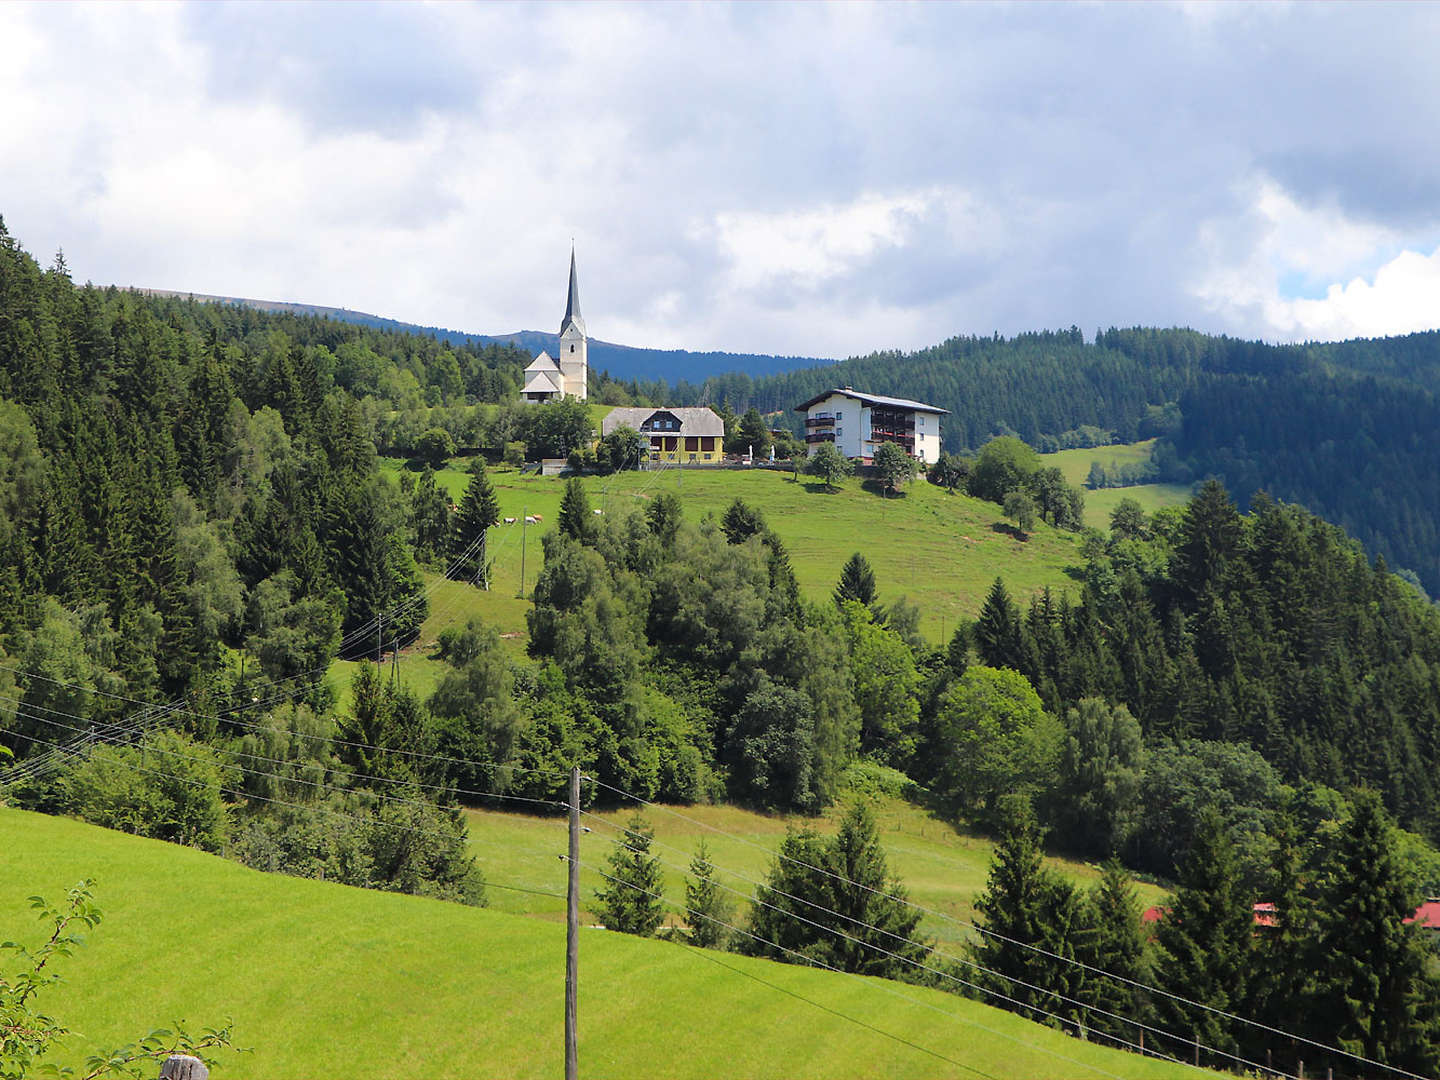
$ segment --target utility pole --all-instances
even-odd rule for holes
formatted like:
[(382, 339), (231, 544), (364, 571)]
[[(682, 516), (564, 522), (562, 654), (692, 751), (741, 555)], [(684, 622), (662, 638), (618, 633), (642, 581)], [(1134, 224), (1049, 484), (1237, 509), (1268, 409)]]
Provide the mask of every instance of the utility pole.
[(566, 956), (565, 1033), (565, 1080), (578, 1080), (577, 1009), (578, 985), (579, 871), (579, 843), (580, 835), (579, 812), (580, 790), (580, 770), (578, 764), (571, 769), (569, 803), (567, 921)]
[(528, 523), (528, 508), (522, 508), (522, 557), (520, 579), (520, 586), (518, 597), (524, 599), (525, 564), (526, 548), (526, 542)]

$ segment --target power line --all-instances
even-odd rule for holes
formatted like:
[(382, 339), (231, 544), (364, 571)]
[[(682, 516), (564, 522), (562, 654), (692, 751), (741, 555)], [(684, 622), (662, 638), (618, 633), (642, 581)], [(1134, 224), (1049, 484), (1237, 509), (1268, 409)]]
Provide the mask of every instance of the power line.
[[(754, 904), (800, 922), (931, 974), (996, 998), (1025, 1011), (1066, 1023), (1066, 1018), (1033, 1004), (1027, 1004), (998, 990), (979, 984), (825, 925), (794, 912), (716, 882), (719, 887)], [(1282, 1077), (1289, 1075), (1231, 1053), (1153, 1026), (1139, 1020), (1000, 972), (974, 961), (932, 949), (939, 957), (963, 964), (983, 973), (1134, 1027), (1198, 1048), (1256, 1069), (1264, 1068)], [(904, 942), (910, 939), (812, 901), (758, 882), (708, 860), (711, 865), (740, 880), (749, 882), (819, 912), (836, 916), (861, 928)], [(1099, 1033), (1123, 1047), (1190, 1067), (1180, 1059), (1110, 1033)], [(629, 830), (582, 810), (589, 816), (629, 835)], [(640, 849), (617, 840), (624, 849), (639, 854), (646, 854)], [(656, 859), (663, 865), (675, 870), (683, 869), (672, 862)]]
[[(960, 1016), (931, 1002), (927, 1002), (899, 990), (887, 979), (875, 979), (846, 971), (759, 936), (750, 931), (707, 915), (707, 920), (723, 928), (792, 956), (802, 965), (823, 969), (858, 980), (866, 985), (935, 1012), (949, 1019), (978, 1029), (1001, 1039), (1029, 1047), (1040, 1052), (1116, 1080), (1123, 1080), (1118, 1075), (1103, 1068), (1068, 1056)], [(618, 878), (590, 864), (582, 864), (609, 881), (664, 902), (663, 895)]]
[(1415, 1080), (1422, 1080), (1414, 1073), (1355, 1053), (1187, 998), (1179, 994), (1087, 964), (1072, 957), (1067, 957), (1034, 944), (1010, 937), (977, 924), (853, 880), (829, 870), (783, 854), (743, 837), (594, 778), (590, 778), (596, 785), (645, 806), (677, 817), (689, 823), (749, 846), (758, 848), (776, 857), (819, 873), (832, 879), (897, 902), (950, 923), (1031, 951), (1110, 979), (1278, 1036), (1289, 1039)]
[[(365, 780), (421, 789), (432, 790), (563, 808), (566, 804), (557, 801), (408, 780), (380, 777), (331, 767), (322, 765), (327, 773)], [(357, 790), (339, 788), (318, 782), (257, 769), (247, 769), (237, 762), (236, 767), (248, 774), (267, 777), (287, 783), (298, 783), (329, 791), (339, 792)], [(234, 756), (285, 766), (304, 767), (308, 762), (274, 758), (241, 750), (231, 752)], [(187, 760), (204, 762), (211, 759), (147, 744), (144, 749), (149, 752)], [(19, 712), (26, 717), (73, 731), (83, 730), (72, 725), (23, 711), (37, 707), (21, 705)], [(375, 797), (392, 801), (427, 807), (439, 806), (435, 803), (419, 801), (372, 792)], [(60, 713), (73, 719), (79, 719), (68, 714)]]

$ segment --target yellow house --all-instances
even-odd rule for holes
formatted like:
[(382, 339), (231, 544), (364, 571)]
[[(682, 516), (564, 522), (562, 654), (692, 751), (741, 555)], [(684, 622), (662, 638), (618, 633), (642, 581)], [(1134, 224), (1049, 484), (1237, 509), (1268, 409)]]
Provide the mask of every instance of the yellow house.
[(649, 444), (649, 461), (666, 464), (717, 464), (723, 461), (724, 424), (719, 415), (709, 408), (700, 407), (678, 408), (652, 408), (618, 407), (611, 410), (602, 420), (602, 435), (608, 435), (621, 426), (629, 426), (644, 435)]

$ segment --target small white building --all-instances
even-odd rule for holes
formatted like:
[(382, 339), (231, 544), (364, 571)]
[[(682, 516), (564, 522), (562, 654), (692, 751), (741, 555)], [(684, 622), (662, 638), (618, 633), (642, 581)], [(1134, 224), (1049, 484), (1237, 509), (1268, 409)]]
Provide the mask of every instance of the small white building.
[(525, 369), (525, 381), (522, 391), (522, 400), (541, 402), (557, 399), (567, 395), (586, 400), (588, 391), (588, 339), (580, 310), (575, 255), (572, 249), (567, 306), (560, 328), (557, 360), (543, 350)]
[(832, 442), (844, 457), (870, 464), (876, 447), (885, 442), (896, 442), (912, 456), (927, 464), (936, 463), (940, 453), (940, 416), (948, 414), (948, 410), (912, 400), (860, 393), (849, 386), (828, 391), (797, 406), (795, 411), (805, 413), (807, 453), (811, 457), (822, 443)]

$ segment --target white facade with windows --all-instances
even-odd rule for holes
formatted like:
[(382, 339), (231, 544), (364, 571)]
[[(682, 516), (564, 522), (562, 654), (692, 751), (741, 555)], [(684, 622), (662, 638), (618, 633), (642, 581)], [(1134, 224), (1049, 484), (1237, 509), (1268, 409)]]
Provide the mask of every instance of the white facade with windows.
[(870, 464), (877, 447), (885, 442), (896, 442), (912, 456), (927, 464), (937, 462), (940, 452), (940, 417), (949, 411), (922, 402), (861, 393), (850, 387), (832, 389), (796, 407), (796, 411), (805, 413), (807, 454), (812, 456), (819, 446), (827, 442), (833, 443), (843, 456)]

